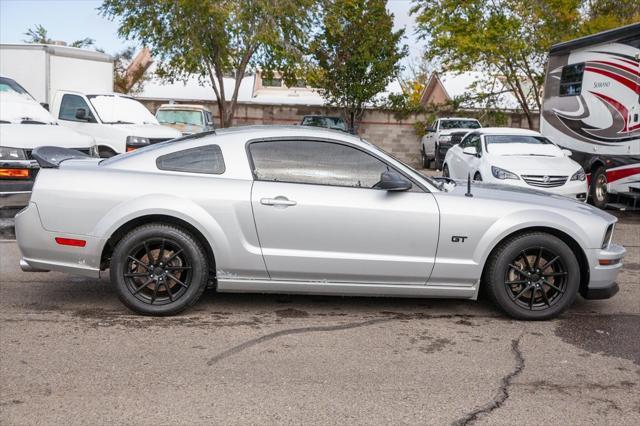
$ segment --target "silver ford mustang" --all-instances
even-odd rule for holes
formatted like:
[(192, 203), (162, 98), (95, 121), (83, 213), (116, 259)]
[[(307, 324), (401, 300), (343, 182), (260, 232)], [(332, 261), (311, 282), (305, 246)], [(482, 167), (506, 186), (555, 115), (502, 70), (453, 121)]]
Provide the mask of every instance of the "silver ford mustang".
[(107, 267), (122, 303), (138, 313), (171, 316), (196, 303), (207, 286), (215, 286), (219, 292), (260, 292), (476, 299), (481, 286), (499, 307), (514, 318), (535, 320), (554, 317), (571, 305), (578, 293), (589, 299), (608, 298), (617, 292), (616, 278), (626, 249), (610, 242), (616, 218), (583, 203), (531, 190), (427, 178), (364, 140), (341, 132), (301, 127), (262, 127), (219, 130), (165, 142), (105, 160), (83, 157), (74, 151), (43, 146), (32, 153), (41, 166), (29, 205), (16, 216), (16, 231), (24, 271), (55, 270), (98, 277)]

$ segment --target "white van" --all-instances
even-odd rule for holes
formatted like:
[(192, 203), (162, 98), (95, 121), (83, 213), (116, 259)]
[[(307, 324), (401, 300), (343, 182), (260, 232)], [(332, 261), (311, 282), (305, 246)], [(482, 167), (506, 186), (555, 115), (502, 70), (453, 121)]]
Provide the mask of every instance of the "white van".
[(139, 102), (128, 96), (117, 93), (97, 93), (87, 94), (76, 92), (60, 90), (55, 95), (50, 111), (60, 124), (81, 133), (92, 136), (95, 140), (101, 157), (108, 157), (133, 150), (148, 145), (176, 138), (182, 136), (180, 131), (159, 124), (158, 120)]
[(47, 145), (75, 149), (88, 155), (97, 157), (98, 153), (95, 143), (92, 137), (80, 134), (70, 129), (58, 125), (51, 115), (21, 86), (12, 79), (0, 77), (0, 212), (4, 218), (6, 211), (10, 217), (18, 210), (28, 204), (33, 184), (38, 171), (37, 162), (31, 158), (31, 152), (35, 147)]

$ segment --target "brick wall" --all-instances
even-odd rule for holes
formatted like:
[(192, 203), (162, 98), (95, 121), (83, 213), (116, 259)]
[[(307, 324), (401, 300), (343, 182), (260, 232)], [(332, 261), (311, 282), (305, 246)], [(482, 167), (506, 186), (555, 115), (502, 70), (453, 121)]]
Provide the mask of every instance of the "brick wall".
[[(414, 164), (419, 163), (419, 140), (414, 126), (416, 122), (428, 120), (426, 116), (417, 114), (401, 119), (392, 111), (377, 109), (372, 109), (365, 112), (359, 128), (359, 135), (365, 139), (404, 161)], [(289, 125), (298, 124), (304, 115), (341, 115), (338, 110), (330, 107), (299, 105), (271, 105), (247, 103), (238, 103), (234, 120), (235, 126), (261, 124), (280, 124)], [(505, 114), (505, 125), (516, 127), (527, 127), (527, 120), (523, 114), (511, 112)], [(153, 114), (162, 103), (168, 103), (168, 100), (140, 100)], [(202, 104), (208, 107), (216, 117), (218, 109), (214, 102), (186, 101), (182, 103)], [(466, 115), (479, 117), (482, 123), (482, 111), (470, 111), (468, 115), (458, 111), (455, 116)]]

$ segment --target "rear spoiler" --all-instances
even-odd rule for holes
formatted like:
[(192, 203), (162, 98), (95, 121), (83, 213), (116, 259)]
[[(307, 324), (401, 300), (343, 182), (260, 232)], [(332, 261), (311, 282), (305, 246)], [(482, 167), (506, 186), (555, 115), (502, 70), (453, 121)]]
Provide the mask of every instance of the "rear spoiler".
[(36, 147), (32, 152), (31, 155), (37, 162), (41, 168), (58, 168), (63, 161), (71, 159), (81, 159), (92, 158), (88, 155), (77, 150), (51, 146)]

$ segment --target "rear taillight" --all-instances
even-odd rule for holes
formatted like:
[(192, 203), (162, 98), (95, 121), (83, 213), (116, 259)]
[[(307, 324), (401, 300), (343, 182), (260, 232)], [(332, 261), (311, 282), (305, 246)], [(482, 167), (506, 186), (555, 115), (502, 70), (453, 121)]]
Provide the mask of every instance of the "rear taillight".
[(56, 237), (55, 240), (57, 244), (62, 245), (78, 247), (85, 247), (86, 245), (86, 241), (84, 240), (65, 238), (60, 237)]
[(14, 179), (29, 178), (30, 174), (29, 169), (21, 168), (0, 168), (0, 178), (9, 178)]

